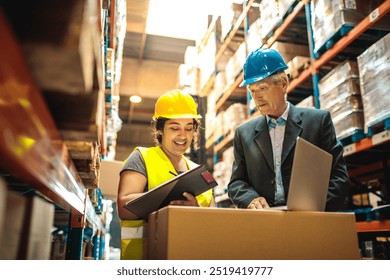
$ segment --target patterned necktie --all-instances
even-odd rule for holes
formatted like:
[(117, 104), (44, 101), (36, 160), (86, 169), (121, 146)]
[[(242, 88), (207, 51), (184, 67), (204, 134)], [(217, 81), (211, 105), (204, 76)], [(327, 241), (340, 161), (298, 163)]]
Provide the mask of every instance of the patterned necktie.
[(280, 118), (277, 119), (277, 120), (270, 118), (268, 122), (268, 125), (270, 129), (275, 128), (277, 127), (275, 126), (281, 126), (285, 125), (286, 121), (286, 120), (280, 117)]

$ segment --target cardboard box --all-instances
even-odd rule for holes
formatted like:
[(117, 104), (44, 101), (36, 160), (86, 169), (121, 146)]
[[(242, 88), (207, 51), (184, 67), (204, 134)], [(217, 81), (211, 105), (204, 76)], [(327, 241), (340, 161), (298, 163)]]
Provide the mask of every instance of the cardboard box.
[(23, 237), (21, 241), (18, 257), (19, 259), (32, 260), (46, 260), (50, 259), (51, 247), (51, 234), (53, 226), (54, 216), (54, 206), (53, 204), (38, 196), (34, 196), (30, 197), (25, 197), (27, 201), (26, 205), (27, 209), (23, 227)]
[(7, 189), (5, 181), (0, 176), (0, 253), (1, 251), (3, 239), (3, 234), (5, 230), (6, 209), (6, 205)]
[(358, 243), (354, 213), (293, 212), (273, 210), (265, 211), (256, 211), (244, 209), (211, 208), (167, 206), (149, 215), (148, 243), (149, 259), (196, 260), (220, 260), (225, 259), (236, 260), (263, 259), (283, 259), (287, 260), (292, 259), (322, 260), (335, 259), (359, 259)]
[(5, 213), (4, 227), (2, 228), (3, 234), (0, 250), (0, 259), (5, 260), (14, 260), (21, 258), (18, 256), (23, 236), (23, 226), (25, 218), (27, 199), (26, 197), (22, 196), (16, 192), (7, 190), (6, 194)]
[(116, 200), (117, 196), (119, 182), (120, 176), (120, 172), (123, 166), (123, 161), (107, 160), (101, 160), (99, 185), (101, 189), (103, 197), (114, 200)]

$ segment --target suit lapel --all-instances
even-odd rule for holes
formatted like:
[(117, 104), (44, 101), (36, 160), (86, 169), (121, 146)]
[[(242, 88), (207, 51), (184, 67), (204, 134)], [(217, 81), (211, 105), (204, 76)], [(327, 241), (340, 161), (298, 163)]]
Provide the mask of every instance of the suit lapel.
[(282, 152), (281, 161), (283, 165), (283, 163), (294, 146), (296, 142), (296, 138), (301, 134), (302, 129), (301, 125), (302, 121), (298, 111), (296, 107), (291, 104), (290, 105), (288, 116), (283, 143), (283, 147)]
[(254, 140), (257, 144), (262, 152), (267, 162), (267, 163), (272, 170), (274, 170), (274, 165), (272, 151), (272, 146), (269, 134), (268, 127), (265, 116), (260, 116), (257, 125), (255, 129), (258, 133), (255, 136)]

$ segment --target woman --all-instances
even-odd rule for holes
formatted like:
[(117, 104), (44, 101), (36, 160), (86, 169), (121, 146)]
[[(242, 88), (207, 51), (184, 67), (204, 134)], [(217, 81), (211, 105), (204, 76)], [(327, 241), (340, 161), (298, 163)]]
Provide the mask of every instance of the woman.
[[(185, 157), (184, 154), (194, 140), (198, 139), (200, 120), (201, 116), (197, 112), (196, 104), (191, 96), (176, 89), (163, 94), (156, 102), (152, 125), (156, 146), (148, 148), (136, 147), (125, 162), (121, 172), (118, 193), (118, 213), (121, 220), (121, 259), (142, 259), (146, 257), (143, 254), (143, 242), (145, 242), (143, 231), (143, 221), (135, 214), (124, 208), (125, 203), (138, 197), (148, 191), (179, 174), (195, 167), (198, 165)], [(212, 189), (195, 197), (188, 193), (182, 193), (186, 200), (178, 200), (170, 202), (172, 205), (195, 206), (201, 206), (206, 207), (210, 205), (212, 198)]]

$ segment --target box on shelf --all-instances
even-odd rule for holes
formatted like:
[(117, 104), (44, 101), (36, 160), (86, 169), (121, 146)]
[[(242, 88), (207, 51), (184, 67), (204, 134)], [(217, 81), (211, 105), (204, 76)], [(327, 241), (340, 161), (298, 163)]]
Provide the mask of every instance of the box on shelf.
[(320, 91), (320, 96), (319, 96), (321, 107), (325, 109), (330, 108), (336, 104), (340, 102), (342, 102), (348, 97), (354, 95), (359, 95), (361, 94), (360, 90), (359, 79), (357, 78), (349, 78), (341, 83), (337, 86), (325, 93), (324, 93)]
[(340, 260), (345, 259), (350, 260), (359, 258), (358, 244), (355, 217), (353, 213), (334, 213), (272, 210), (266, 211), (253, 211), (245, 209), (187, 207), (168, 206), (153, 213), (149, 216), (148, 241), (148, 254), (150, 259), (192, 260), (259, 260), (263, 259), (276, 260), (290, 260), (294, 259), (307, 260)]
[(333, 69), (320, 80), (318, 85), (320, 94), (324, 95), (347, 80), (353, 78), (359, 78), (359, 71), (357, 63), (358, 62), (347, 60), (337, 66)]
[(188, 46), (186, 49), (184, 56), (184, 64), (186, 64), (189, 68), (192, 67), (199, 67), (198, 62), (198, 48), (195, 46)]
[(182, 89), (186, 88), (188, 93), (195, 95), (197, 95), (200, 91), (200, 68), (192, 66), (190, 66), (186, 64), (180, 64), (178, 68), (178, 85), (177, 87)]
[[(0, 251), (1, 251), (3, 240), (3, 234), (5, 226), (6, 210), (7, 193), (7, 189), (5, 181), (0, 176)], [(1, 252), (0, 254), (1, 256)]]
[(2, 240), (0, 250), (0, 259), (5, 260), (12, 260), (21, 259), (21, 257), (18, 253), (21, 247), (21, 240), (26, 237), (23, 233), (23, 226), (25, 219), (27, 204), (27, 198), (13, 191), (6, 191), (6, 198), (5, 209), (4, 213), (5, 217), (4, 223), (6, 226), (2, 228)]
[(27, 213), (23, 229), (23, 236), (21, 246), (21, 258), (29, 260), (45, 260), (50, 259), (51, 247), (51, 234), (54, 218), (54, 205), (37, 196), (27, 197)]
[(217, 73), (215, 77), (214, 84), (215, 98), (215, 102), (217, 102), (223, 94), (224, 92), (224, 88), (226, 87), (227, 81), (225, 69)]
[(279, 42), (277, 40), (271, 47), (271, 48), (276, 50), (281, 54), (285, 61), (287, 63), (297, 56), (308, 57), (310, 57), (309, 49), (308, 45), (304, 45), (298, 44)]
[[(326, 0), (313, 0), (311, 3), (311, 19), (312, 17), (311, 25), (313, 30), (314, 48), (314, 52), (323, 52), (326, 48), (327, 42), (331, 41), (335, 42), (343, 36), (359, 23), (383, 2), (379, 0), (355, 0), (351, 1), (343, 0), (334, 0), (330, 1)], [(388, 30), (390, 26), (388, 22), (384, 21), (377, 24), (375, 28), (386, 29)]]
[(218, 183), (218, 185), (217, 186), (213, 188), (213, 194), (214, 196), (218, 196), (223, 194), (226, 193), (227, 189), (227, 185), (229, 181), (230, 177), (229, 179), (226, 175), (227, 171), (228, 173), (229, 166), (227, 166), (227, 163), (222, 160), (214, 164), (214, 167), (213, 176)]
[[(220, 5), (221, 23), (221, 42), (223, 42), (229, 34), (232, 29), (236, 23), (239, 17), (243, 11), (243, 6), (242, 4), (226, 1), (226, 5)], [(250, 7), (250, 8), (247, 14), (248, 20), (250, 25), (257, 19), (259, 18), (260, 12), (258, 8), (254, 7)], [(241, 24), (241, 28), (244, 26)]]
[(346, 111), (345, 110), (344, 114), (341, 114), (334, 118), (333, 121), (336, 133), (336, 137), (340, 139), (342, 139), (352, 135), (358, 131), (362, 131), (364, 128), (364, 113), (362, 109), (354, 109)]
[(217, 180), (218, 184), (219, 185), (214, 188), (214, 196), (222, 195), (223, 194), (227, 192), (227, 186), (230, 180), (231, 175), (232, 171), (232, 167), (234, 159), (233, 150), (233, 146), (231, 146), (224, 151), (222, 155), (222, 160), (214, 164), (214, 170), (213, 175), (216, 180)]
[(122, 169), (123, 165), (123, 161), (109, 160), (102, 160), (101, 163), (99, 184), (103, 197), (110, 199), (116, 200), (120, 176), (119, 174)]
[(206, 43), (198, 55), (198, 64), (200, 68), (200, 88), (203, 89), (209, 80), (213, 73), (217, 70), (215, 64), (215, 56), (217, 52), (217, 48), (216, 33), (212, 31)]
[(300, 102), (296, 104), (297, 107), (310, 108), (315, 108), (314, 100), (313, 95), (311, 95), (307, 97)]
[(297, 77), (302, 71), (308, 68), (311, 62), (310, 59), (310, 57), (300, 56), (295, 56), (294, 58), (290, 60), (287, 64), (288, 68), (287, 70), (290, 75), (290, 78), (293, 79)]
[(236, 78), (242, 70), (247, 56), (246, 53), (246, 43), (244, 42), (245, 43), (241, 43), (237, 50), (229, 59), (227, 63), (225, 68), (227, 84), (228, 85), (232, 84), (235, 80)]
[(260, 18), (262, 27), (261, 34), (262, 38), (265, 40), (271, 36), (273, 32), (281, 23), (283, 19), (292, 6), (297, 0), (265, 0), (260, 2), (259, 9), (261, 13)]
[(248, 30), (246, 40), (248, 53), (252, 52), (253, 50), (257, 49), (262, 45), (261, 30), (261, 23), (260, 18), (259, 18), (251, 24)]
[(357, 58), (358, 62), (360, 85), (365, 115), (365, 132), (367, 133), (369, 127), (386, 118), (389, 118), (390, 98), (388, 91), (390, 84), (390, 33), (371, 46)]
[(247, 119), (247, 108), (246, 104), (236, 103), (234, 103), (227, 108), (224, 115), (224, 121), (225, 129), (223, 129), (227, 132), (230, 131), (234, 131), (237, 126), (242, 123)]
[(216, 113), (213, 111), (209, 112), (207, 112), (205, 116), (205, 136), (206, 140), (208, 140), (215, 136), (216, 118)]

